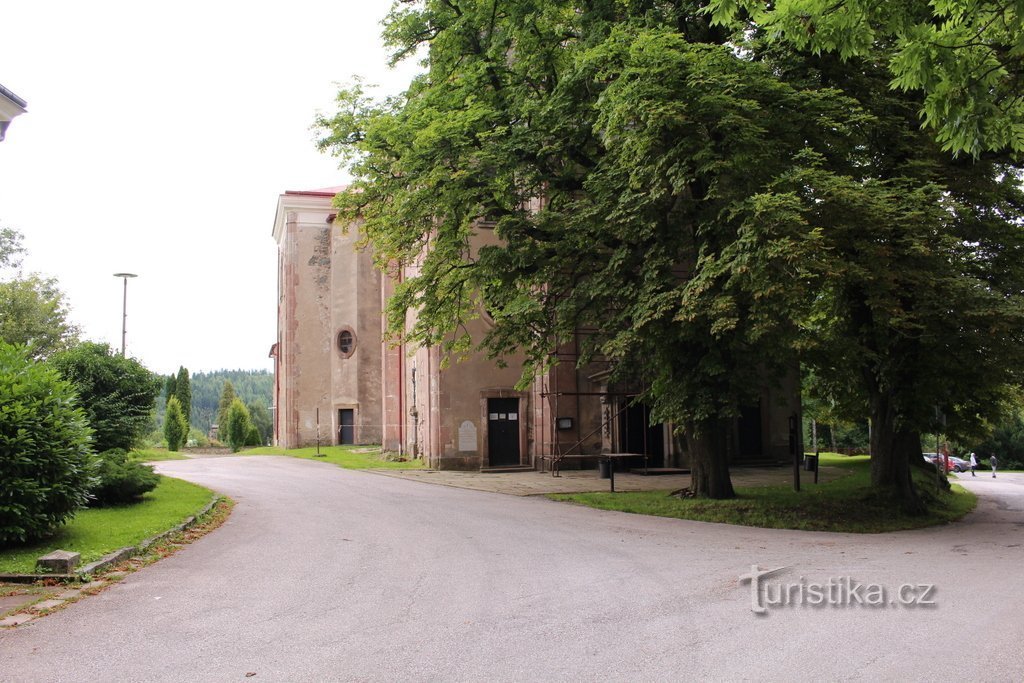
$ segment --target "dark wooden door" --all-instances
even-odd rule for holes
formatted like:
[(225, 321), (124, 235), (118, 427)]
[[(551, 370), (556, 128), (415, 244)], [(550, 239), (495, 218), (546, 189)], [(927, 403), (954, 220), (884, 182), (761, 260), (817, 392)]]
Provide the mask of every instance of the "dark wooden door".
[(339, 439), (338, 443), (343, 445), (355, 443), (354, 434), (354, 409), (339, 409)]
[(487, 402), (488, 412), (488, 445), (489, 463), (490, 467), (516, 465), (520, 464), (520, 451), (519, 433), (520, 427), (519, 398), (488, 398)]

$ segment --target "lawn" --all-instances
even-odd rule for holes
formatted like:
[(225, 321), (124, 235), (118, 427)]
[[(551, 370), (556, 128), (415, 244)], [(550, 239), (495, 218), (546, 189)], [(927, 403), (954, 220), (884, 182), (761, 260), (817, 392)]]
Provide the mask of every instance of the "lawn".
[(96, 560), (122, 547), (133, 546), (146, 539), (168, 530), (195, 514), (211, 500), (213, 494), (208, 489), (180, 480), (164, 476), (157, 488), (143, 496), (143, 500), (139, 504), (81, 510), (51, 538), (34, 545), (0, 549), (0, 573), (34, 573), (35, 559), (56, 549), (78, 552), (82, 555), (80, 566)]
[(189, 459), (188, 457), (179, 452), (173, 452), (169, 451), (164, 448), (154, 448), (150, 449), (135, 449), (129, 452), (129, 458), (139, 462), (148, 462), (174, 460), (182, 460)]
[(240, 451), (238, 455), (283, 455), (332, 463), (346, 469), (422, 469), (426, 466), (422, 460), (393, 461), (382, 458), (379, 446), (321, 446), (319, 450), (321, 455), (317, 456), (317, 447), (310, 447), (286, 450), (278, 447), (259, 447)]
[(892, 500), (873, 491), (871, 487), (868, 456), (846, 456), (822, 454), (821, 464), (843, 468), (849, 473), (831, 482), (815, 486), (804, 472), (801, 493), (794, 492), (790, 486), (736, 488), (737, 498), (729, 500), (686, 499), (669, 496), (669, 491), (570, 494), (552, 494), (550, 498), (607, 510), (758, 527), (867, 533), (876, 533), (924, 527), (954, 521), (974, 509), (978, 499), (972, 494), (954, 483), (951, 492), (936, 492), (935, 475), (922, 468), (914, 468), (914, 477), (920, 493), (927, 500), (929, 511), (924, 515), (908, 515)]

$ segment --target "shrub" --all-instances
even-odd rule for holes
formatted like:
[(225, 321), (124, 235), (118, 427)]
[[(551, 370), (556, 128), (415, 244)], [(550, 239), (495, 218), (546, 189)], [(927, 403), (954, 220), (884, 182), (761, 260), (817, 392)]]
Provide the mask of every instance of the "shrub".
[(251, 424), (248, 433), (245, 444), (248, 447), (264, 446), (263, 440), (261, 436), (260, 431), (256, 426)]
[(160, 481), (160, 476), (154, 472), (152, 467), (132, 460), (128, 457), (128, 453), (122, 449), (113, 449), (100, 454), (98, 458), (98, 483), (91, 491), (93, 498), (88, 505), (95, 507), (135, 502), (145, 493), (154, 489)]
[(51, 361), (64, 378), (72, 384), (94, 432), (93, 445), (96, 451), (101, 452), (117, 448), (128, 450), (139, 443), (151, 424), (151, 416), (159, 389), (158, 378), (135, 359), (123, 357), (107, 344), (84, 342), (53, 357)]
[(73, 388), (55, 369), (31, 360), (24, 348), (0, 343), (0, 546), (37, 540), (51, 533), (87, 503), (95, 466), (90, 444), (91, 433), (85, 413), (77, 404)]
[(237, 452), (241, 448), (246, 445), (246, 439), (248, 438), (251, 427), (251, 423), (248, 411), (241, 399), (235, 398), (231, 403), (227, 412), (227, 416), (225, 433), (227, 440), (233, 451)]
[(164, 435), (167, 442), (167, 447), (169, 451), (179, 451), (187, 436), (188, 432), (188, 424), (182, 410), (181, 405), (176, 396), (171, 396), (168, 400), (165, 416)]

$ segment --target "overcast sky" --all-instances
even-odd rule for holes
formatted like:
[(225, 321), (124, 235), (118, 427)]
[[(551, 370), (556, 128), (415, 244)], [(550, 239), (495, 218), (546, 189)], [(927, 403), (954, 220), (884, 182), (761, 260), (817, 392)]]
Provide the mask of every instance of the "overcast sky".
[(6, 3), (0, 16), (0, 83), (28, 102), (28, 112), (14, 120), (0, 149), (0, 225), (22, 231), (29, 253), (24, 268), (58, 278), (85, 338), (121, 347), (122, 281), (112, 274), (125, 271), (139, 274), (128, 285), (127, 351), (155, 372), (172, 373), (182, 364), (194, 372), (226, 368), (272, 368), (268, 353), (276, 338), (276, 246), (271, 235), (277, 197), (286, 190), (323, 188), (347, 182), (335, 160), (316, 151), (310, 127), (318, 111), (329, 112), (337, 86), (358, 73), (387, 93), (403, 90), (415, 67), (388, 71), (379, 27), (391, 0), (292, 0), (287, 3), (179, 0), (172, 3), (45, 1)]

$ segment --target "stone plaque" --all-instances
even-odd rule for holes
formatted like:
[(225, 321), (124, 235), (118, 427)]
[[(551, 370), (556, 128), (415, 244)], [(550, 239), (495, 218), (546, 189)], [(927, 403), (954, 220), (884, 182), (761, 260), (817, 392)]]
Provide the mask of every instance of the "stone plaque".
[(475, 426), (472, 422), (467, 420), (461, 423), (458, 432), (458, 450), (461, 452), (473, 452), (477, 451), (477, 430)]

